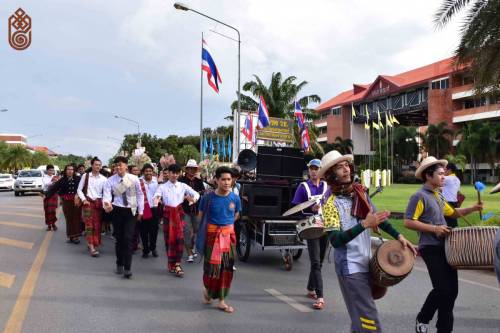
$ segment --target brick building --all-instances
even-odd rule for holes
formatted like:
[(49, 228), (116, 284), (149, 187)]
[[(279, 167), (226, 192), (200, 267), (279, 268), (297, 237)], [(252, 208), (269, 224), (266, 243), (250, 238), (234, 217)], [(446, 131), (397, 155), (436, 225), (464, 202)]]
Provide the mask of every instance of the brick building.
[(27, 136), (20, 134), (0, 133), (0, 140), (8, 144), (6, 145), (21, 145), (25, 147), (27, 146)]
[[(465, 122), (476, 120), (485, 120), (500, 121), (500, 97), (475, 99), (473, 95), (474, 91), (473, 80), (466, 67), (454, 68), (452, 57), (437, 62), (395, 75), (379, 75), (371, 84), (353, 84), (352, 89), (342, 92), (318, 106), (315, 110), (320, 114), (320, 118), (314, 122), (320, 131), (317, 141), (332, 143), (338, 135), (343, 138), (351, 138), (354, 143), (354, 154), (361, 155), (367, 154), (369, 148), (366, 142), (366, 135), (364, 131), (365, 110), (369, 111), (370, 119), (376, 119), (378, 109), (383, 117), (385, 112), (390, 111), (402, 125), (425, 126), (443, 121), (447, 122), (451, 128), (457, 129)], [(351, 123), (351, 115), (353, 106), (357, 115)]]

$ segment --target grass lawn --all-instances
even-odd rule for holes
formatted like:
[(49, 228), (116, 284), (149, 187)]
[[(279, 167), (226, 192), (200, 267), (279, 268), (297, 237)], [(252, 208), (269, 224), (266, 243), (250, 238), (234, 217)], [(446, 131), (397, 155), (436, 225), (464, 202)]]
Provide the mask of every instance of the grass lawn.
[[(418, 190), (423, 185), (417, 184), (393, 184), (392, 186), (384, 188), (383, 192), (378, 194), (372, 199), (378, 210), (388, 210), (392, 212), (404, 212), (410, 196)], [(479, 214), (477, 213), (470, 214), (467, 218), (472, 224), (489, 224), (500, 225), (500, 194), (489, 195), (489, 192), (493, 186), (489, 185), (482, 193), (481, 198), (484, 204), (484, 213), (491, 212), (498, 215), (480, 223)], [(403, 224), (403, 220), (390, 219), (390, 223), (407, 238), (415, 244), (418, 242), (418, 236), (416, 232), (406, 229)], [(463, 185), (460, 190), (466, 197), (462, 207), (469, 207), (477, 202), (477, 194), (473, 186), (469, 185)], [(459, 218), (459, 226), (467, 226), (466, 222)], [(391, 236), (384, 234), (385, 239)]]

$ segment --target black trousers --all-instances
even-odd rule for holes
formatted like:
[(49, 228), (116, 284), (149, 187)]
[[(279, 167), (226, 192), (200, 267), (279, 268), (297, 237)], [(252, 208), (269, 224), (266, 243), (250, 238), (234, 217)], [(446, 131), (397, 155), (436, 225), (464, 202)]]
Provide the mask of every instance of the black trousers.
[(328, 243), (328, 237), (326, 234), (321, 237), (317, 239), (311, 240), (307, 240), (307, 244), (310, 261), (310, 272), (307, 287), (308, 291), (315, 291), (318, 298), (323, 298), (323, 282), (321, 270), (327, 247)]
[(454, 320), (453, 313), (454, 304), (458, 294), (458, 275), (456, 270), (450, 266), (446, 260), (444, 246), (427, 246), (420, 250), (423, 259), (427, 267), (429, 273), (433, 288), (429, 294), (420, 312), (417, 317), (418, 322), (428, 323), (433, 317), (437, 310), (438, 316), (436, 326), (438, 333), (448, 333), (453, 331), (453, 324)]
[(132, 213), (131, 209), (113, 206), (112, 216), (113, 234), (115, 241), (116, 262), (117, 266), (124, 266), (124, 270), (130, 270), (132, 261), (132, 252), (134, 232), (136, 223), (136, 218)]
[(153, 218), (146, 220), (142, 220), (139, 224), (140, 235), (143, 246), (143, 253), (147, 254), (151, 251), (156, 250), (156, 246), (158, 234), (159, 224), (158, 215), (156, 209), (152, 209)]
[[(446, 222), (449, 227), (454, 228), (458, 226), (457, 218), (445, 217)], [(457, 208), (458, 204), (458, 202), (448, 202), (449, 205), (455, 208)]]

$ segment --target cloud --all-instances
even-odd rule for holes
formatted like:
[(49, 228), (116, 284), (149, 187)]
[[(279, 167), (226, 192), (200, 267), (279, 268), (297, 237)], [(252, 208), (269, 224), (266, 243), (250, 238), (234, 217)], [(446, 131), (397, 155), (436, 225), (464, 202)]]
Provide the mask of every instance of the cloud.
[[(34, 43), (26, 52), (12, 52), (6, 44), (0, 44), (0, 56), (4, 66), (0, 67), (0, 76), (9, 79), (2, 92), (1, 106), (13, 111), (5, 114), (1, 124), (10, 130), (38, 134), (40, 115), (51, 121), (43, 138), (54, 142), (62, 139), (64, 148), (75, 153), (105, 155), (114, 153), (114, 143), (104, 140), (108, 135), (118, 137), (135, 131), (134, 127), (111, 118), (115, 113), (141, 122), (141, 130), (160, 136), (195, 134), (199, 131), (201, 31), (205, 35), (221, 73), (223, 83), (219, 94), (214, 93), (204, 81), (204, 127), (230, 124), (223, 119), (230, 113), (230, 104), (236, 98), (237, 82), (237, 43), (209, 31), (213, 30), (236, 39), (234, 31), (194, 13), (175, 10), (170, 0), (74, 0), (70, 7), (62, 0), (28, 1), (23, 4), (34, 20)], [(319, 95), (325, 100), (351, 87), (352, 83), (369, 83), (379, 74), (394, 74), (449, 57), (457, 44), (459, 17), (443, 30), (435, 31), (432, 21), (433, 15), (440, 1), (386, 0), (382, 2), (359, 0), (272, 1), (252, 0), (186, 1), (189, 6), (237, 27), (241, 32), (241, 84), (258, 75), (267, 83), (273, 72), (281, 71), (284, 76), (293, 75), (309, 83), (302, 93)], [(0, 17), (8, 16), (8, 8), (19, 6), (10, 0), (0, 10)]]

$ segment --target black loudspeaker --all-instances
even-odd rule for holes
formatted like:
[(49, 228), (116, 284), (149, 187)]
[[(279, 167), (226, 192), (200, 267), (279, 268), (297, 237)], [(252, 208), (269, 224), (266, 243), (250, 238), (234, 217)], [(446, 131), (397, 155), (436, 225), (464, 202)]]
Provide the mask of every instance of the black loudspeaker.
[(245, 216), (256, 217), (279, 218), (284, 212), (290, 208), (292, 197), (296, 189), (296, 185), (283, 185), (260, 183), (242, 183), (241, 194), (244, 199), (242, 202), (243, 206), (243, 210), (242, 214)]
[(290, 178), (301, 178), (305, 166), (303, 151), (297, 148), (258, 146), (257, 163), (257, 176), (260, 178), (279, 178), (283, 177)]

